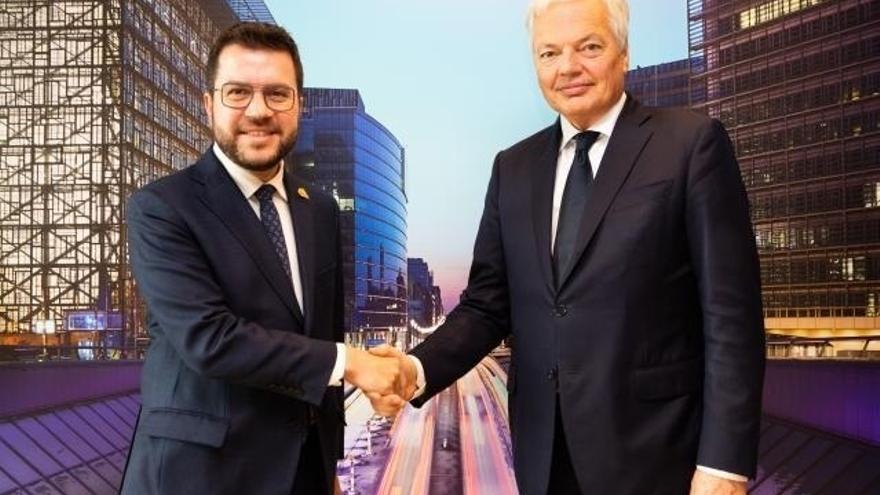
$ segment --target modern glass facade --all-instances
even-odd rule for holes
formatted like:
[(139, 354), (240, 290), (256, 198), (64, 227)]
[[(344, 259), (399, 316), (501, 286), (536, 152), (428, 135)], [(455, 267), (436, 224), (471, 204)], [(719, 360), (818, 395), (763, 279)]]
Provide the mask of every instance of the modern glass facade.
[(209, 144), (209, 131), (201, 102), (203, 72), (211, 41), (219, 30), (237, 19), (224, 0), (138, 0), (126, 1), (108, 0), (5, 0), (0, 11), (0, 334), (25, 336), (41, 322), (52, 321), (57, 330), (117, 330), (130, 337), (142, 331), (143, 317), (129, 270), (124, 223), (126, 199), (135, 188), (192, 162)]
[(276, 24), (273, 16), (263, 0), (226, 0), (226, 2), (235, 13), (238, 18), (243, 21), (258, 21), (272, 24)]
[(689, 41), (694, 73), (691, 81), (692, 93), (705, 93), (705, 102), (694, 105), (722, 121), (732, 137), (750, 199), (752, 218), (761, 260), (764, 308), (768, 331), (788, 332), (876, 330), (880, 305), (880, 0), (689, 0)]
[(687, 107), (690, 103), (689, 85), (690, 75), (690, 59), (684, 59), (676, 61), (644, 67), (638, 67), (627, 72), (625, 83), (626, 90), (644, 105), (668, 107)]
[(345, 320), (350, 340), (355, 343), (383, 340), (394, 341), (406, 327), (407, 317), (407, 239), (404, 149), (391, 132), (366, 113), (363, 102), (357, 90), (314, 88), (305, 88), (305, 101), (297, 144), (287, 161), (294, 172), (336, 197), (342, 213), (342, 226), (346, 303)]

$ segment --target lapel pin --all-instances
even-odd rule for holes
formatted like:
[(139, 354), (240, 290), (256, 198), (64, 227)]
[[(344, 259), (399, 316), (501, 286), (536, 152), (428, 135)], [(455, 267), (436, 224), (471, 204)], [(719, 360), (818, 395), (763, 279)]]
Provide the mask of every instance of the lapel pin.
[(304, 187), (299, 187), (297, 190), (297, 195), (306, 200), (310, 199), (309, 195), (307, 191)]

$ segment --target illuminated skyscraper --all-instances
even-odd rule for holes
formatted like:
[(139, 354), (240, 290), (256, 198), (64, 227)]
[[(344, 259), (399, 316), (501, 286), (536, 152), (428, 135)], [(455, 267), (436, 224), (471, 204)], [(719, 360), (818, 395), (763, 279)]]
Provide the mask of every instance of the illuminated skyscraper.
[(350, 89), (305, 88), (305, 101), (296, 148), (289, 157), (288, 162), (295, 173), (312, 182), (337, 198), (341, 211), (342, 237), (344, 262), (345, 320), (350, 340), (357, 344), (368, 341), (397, 341), (407, 325), (407, 239), (404, 149), (392, 133), (367, 113), (358, 91)]

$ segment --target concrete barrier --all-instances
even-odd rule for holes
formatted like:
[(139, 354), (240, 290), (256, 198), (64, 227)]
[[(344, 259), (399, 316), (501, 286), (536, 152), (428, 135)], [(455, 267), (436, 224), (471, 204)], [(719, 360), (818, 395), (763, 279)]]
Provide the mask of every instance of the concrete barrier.
[(763, 400), (763, 410), (766, 414), (880, 446), (880, 361), (869, 361), (770, 359), (767, 363)]
[(0, 419), (47, 410), (77, 402), (92, 400), (118, 394), (135, 392), (139, 390), (143, 361), (137, 361), (50, 362), (40, 363), (0, 363)]

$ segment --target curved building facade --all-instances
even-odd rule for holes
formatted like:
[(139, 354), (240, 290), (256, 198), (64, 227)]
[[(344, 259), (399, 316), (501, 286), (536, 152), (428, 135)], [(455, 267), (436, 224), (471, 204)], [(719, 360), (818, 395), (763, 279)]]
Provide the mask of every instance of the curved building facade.
[(296, 148), (286, 160), (292, 171), (335, 197), (342, 213), (342, 233), (345, 277), (346, 307), (345, 318), (349, 341), (355, 344), (370, 344), (382, 341), (395, 342), (406, 328), (407, 306), (407, 239), (404, 149), (392, 133), (366, 112), (358, 91), (349, 89), (306, 88), (304, 108)]

